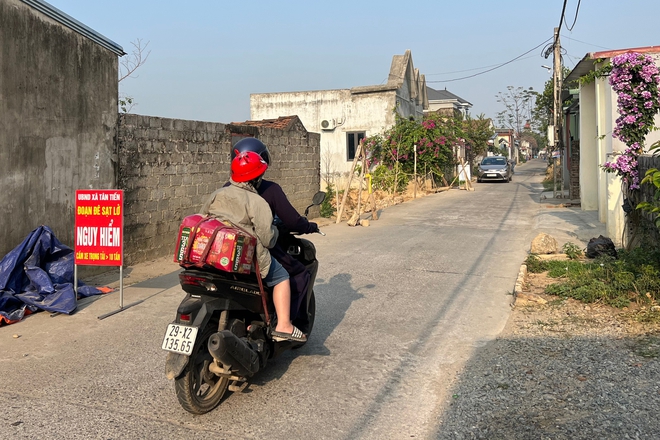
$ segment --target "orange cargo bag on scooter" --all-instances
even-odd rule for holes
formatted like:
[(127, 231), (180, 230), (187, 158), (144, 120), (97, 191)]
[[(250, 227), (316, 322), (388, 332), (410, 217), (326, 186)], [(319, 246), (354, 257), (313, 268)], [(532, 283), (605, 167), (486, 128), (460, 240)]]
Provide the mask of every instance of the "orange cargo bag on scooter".
[(196, 214), (184, 218), (180, 228), (175, 250), (174, 261), (186, 268), (195, 267), (203, 268), (210, 266), (228, 272), (246, 274), (251, 272), (257, 242), (256, 238), (229, 222)]

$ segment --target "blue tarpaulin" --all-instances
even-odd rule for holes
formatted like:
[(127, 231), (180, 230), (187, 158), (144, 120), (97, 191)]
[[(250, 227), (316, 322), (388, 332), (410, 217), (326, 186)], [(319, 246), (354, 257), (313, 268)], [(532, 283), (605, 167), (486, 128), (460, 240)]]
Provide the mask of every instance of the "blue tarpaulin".
[[(60, 242), (48, 226), (41, 226), (29, 234), (27, 238), (0, 261), (0, 325), (5, 321), (9, 323), (22, 319), (25, 314), (39, 310), (69, 314), (75, 310), (77, 301), (73, 287), (74, 258), (73, 250)], [(102, 293), (98, 288), (83, 285), (79, 282), (77, 295), (85, 297)]]

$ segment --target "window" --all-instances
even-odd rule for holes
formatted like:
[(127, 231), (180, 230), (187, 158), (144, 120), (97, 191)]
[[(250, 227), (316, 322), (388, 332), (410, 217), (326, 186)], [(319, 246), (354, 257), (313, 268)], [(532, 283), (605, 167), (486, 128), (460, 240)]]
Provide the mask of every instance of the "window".
[(506, 161), (504, 158), (500, 157), (487, 157), (482, 160), (482, 165), (506, 165)]
[(354, 160), (357, 147), (362, 140), (366, 137), (366, 132), (348, 132), (347, 135), (347, 161), (351, 161)]

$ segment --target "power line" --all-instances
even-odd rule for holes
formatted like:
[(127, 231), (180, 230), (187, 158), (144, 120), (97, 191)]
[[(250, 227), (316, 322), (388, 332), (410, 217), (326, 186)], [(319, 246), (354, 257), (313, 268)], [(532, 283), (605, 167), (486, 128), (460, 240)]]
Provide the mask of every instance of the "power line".
[(611, 50), (611, 48), (600, 46), (595, 44), (582, 41), (569, 37), (565, 35), (562, 35), (563, 38), (584, 44), (608, 50)]
[[(455, 71), (443, 72), (439, 73), (425, 74), (426, 77), (430, 76), (439, 75), (445, 75), (457, 73), (461, 73), (471, 71), (484, 69), (496, 66), (499, 66), (499, 64), (495, 64), (491, 65), (474, 68)], [(517, 61), (521, 61), (527, 59), (535, 57), (537, 55), (531, 55), (533, 56), (518, 59)]]
[[(579, 62), (580, 58), (578, 57), (571, 56), (570, 54), (566, 53), (566, 55), (572, 62), (574, 67)], [(575, 60), (577, 59), (578, 61)]]
[(560, 30), (565, 17), (565, 12), (567, 4), (567, 0), (564, 0), (563, 4), (562, 11), (558, 27)]
[(472, 78), (492, 71), (498, 69), (519, 59), (542, 46), (552, 39), (554, 37), (551, 37), (541, 43), (533, 48), (518, 56), (508, 61), (486, 70), (472, 75), (451, 79), (445, 80), (425, 81), (428, 83), (440, 83), (457, 81)]
[(569, 28), (567, 25), (567, 30), (571, 33), (577, 21), (579, 11), (581, 2), (581, 0), (578, 0), (578, 2), (577, 6), (573, 23)]

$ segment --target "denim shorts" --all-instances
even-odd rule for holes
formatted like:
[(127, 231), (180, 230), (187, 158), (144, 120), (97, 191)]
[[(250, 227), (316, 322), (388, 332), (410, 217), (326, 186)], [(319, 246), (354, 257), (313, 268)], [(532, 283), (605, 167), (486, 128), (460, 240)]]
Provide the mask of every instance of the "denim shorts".
[(271, 256), (271, 263), (268, 274), (264, 279), (265, 282), (268, 287), (272, 287), (284, 281), (289, 279), (289, 274), (277, 260)]

